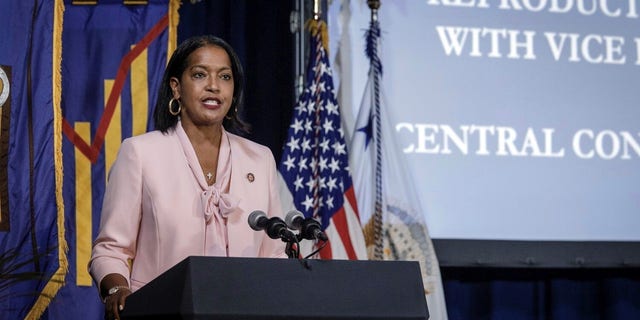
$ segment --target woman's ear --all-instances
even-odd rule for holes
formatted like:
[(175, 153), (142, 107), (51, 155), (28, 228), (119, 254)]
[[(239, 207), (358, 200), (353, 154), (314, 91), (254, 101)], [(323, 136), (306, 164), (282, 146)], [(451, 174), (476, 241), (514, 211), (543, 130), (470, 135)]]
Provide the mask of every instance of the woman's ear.
[(175, 78), (176, 77), (171, 77), (169, 81), (169, 85), (172, 91), (172, 97), (177, 100), (179, 100), (180, 96), (180, 84), (179, 79)]

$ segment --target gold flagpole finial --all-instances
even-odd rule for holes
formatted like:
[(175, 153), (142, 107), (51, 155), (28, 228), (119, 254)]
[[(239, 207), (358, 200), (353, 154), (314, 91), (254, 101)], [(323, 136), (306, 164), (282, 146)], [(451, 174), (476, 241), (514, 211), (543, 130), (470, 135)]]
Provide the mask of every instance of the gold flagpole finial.
[(320, 19), (321, 11), (321, 0), (314, 0), (313, 11), (313, 19), (317, 21)]
[(381, 5), (380, 0), (367, 0), (367, 3), (369, 7), (371, 10), (371, 17), (372, 21), (377, 21), (378, 16), (377, 13), (380, 6)]

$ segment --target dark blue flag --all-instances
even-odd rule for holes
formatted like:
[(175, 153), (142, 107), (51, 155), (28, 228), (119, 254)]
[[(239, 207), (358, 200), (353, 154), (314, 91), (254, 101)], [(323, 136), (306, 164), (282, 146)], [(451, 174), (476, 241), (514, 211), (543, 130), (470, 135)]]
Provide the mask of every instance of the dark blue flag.
[(133, 135), (141, 134), (154, 127), (151, 122), (157, 91), (169, 55), (175, 42), (170, 40), (175, 33), (175, 25), (170, 23), (172, 15), (177, 15), (178, 1), (158, 0), (127, 5), (127, 1), (115, 0), (102, 0), (92, 5), (75, 5), (68, 3), (65, 9), (62, 36), (63, 53), (62, 68), (62, 110), (64, 185), (63, 189), (67, 240), (69, 244), (69, 272), (66, 283), (47, 311), (51, 319), (102, 319), (104, 307), (99, 298), (98, 291), (87, 270), (93, 240), (98, 232), (103, 195), (109, 170), (116, 157), (122, 140)]
[(67, 268), (66, 249), (62, 195), (61, 133), (59, 124), (60, 114), (60, 32), (62, 25), (62, 1), (5, 1), (0, 12), (0, 90), (1, 128), (0, 158), (2, 163), (0, 177), (0, 318), (5, 319), (39, 318), (63, 285)]

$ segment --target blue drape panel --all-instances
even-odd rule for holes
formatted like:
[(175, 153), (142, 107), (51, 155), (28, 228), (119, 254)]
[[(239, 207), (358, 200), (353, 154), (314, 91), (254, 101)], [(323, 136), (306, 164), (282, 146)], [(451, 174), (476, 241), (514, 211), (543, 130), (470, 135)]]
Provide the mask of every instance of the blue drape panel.
[(464, 319), (507, 319), (514, 320), (553, 319), (562, 320), (581, 319), (640, 319), (640, 276), (636, 275), (640, 270), (618, 269), (599, 270), (573, 269), (558, 270), (532, 269), (489, 270), (469, 267), (471, 268), (443, 268), (444, 286), (449, 320)]

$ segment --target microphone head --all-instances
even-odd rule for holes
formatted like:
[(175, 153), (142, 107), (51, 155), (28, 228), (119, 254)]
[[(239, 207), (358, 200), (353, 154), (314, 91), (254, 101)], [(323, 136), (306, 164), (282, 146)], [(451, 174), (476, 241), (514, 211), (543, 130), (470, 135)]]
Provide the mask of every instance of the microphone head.
[(327, 237), (322, 231), (320, 222), (313, 218), (307, 218), (302, 222), (301, 231), (302, 238), (311, 240), (316, 239), (327, 241)]
[(289, 211), (285, 217), (285, 222), (287, 226), (291, 229), (296, 230), (300, 230), (304, 216), (300, 211), (294, 209), (294, 210)]
[(251, 228), (256, 231), (264, 230), (266, 223), (268, 220), (267, 216), (265, 212), (260, 210), (256, 210), (252, 212), (251, 213), (248, 218), (248, 223)]
[(273, 239), (277, 239), (282, 238), (282, 236), (286, 235), (287, 229), (287, 227), (285, 223), (281, 218), (277, 217), (271, 217), (273, 218), (269, 218), (266, 224), (266, 232), (269, 237)]

